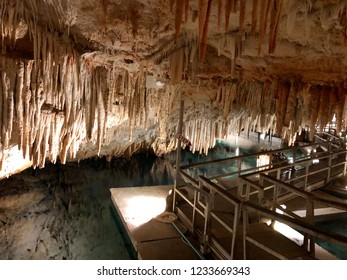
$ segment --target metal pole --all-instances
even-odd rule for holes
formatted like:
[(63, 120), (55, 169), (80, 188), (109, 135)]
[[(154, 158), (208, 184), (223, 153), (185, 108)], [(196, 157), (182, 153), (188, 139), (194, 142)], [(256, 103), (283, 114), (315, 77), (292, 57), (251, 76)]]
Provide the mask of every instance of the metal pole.
[[(182, 180), (180, 174), (181, 154), (181, 142), (177, 137), (177, 142), (176, 161), (176, 176), (174, 185), (173, 196), (173, 206), (172, 208), (174, 213), (176, 209), (176, 188), (182, 184)], [(178, 135), (182, 134), (183, 123), (184, 105), (184, 101), (185, 100), (181, 99), (180, 104), (179, 118), (177, 134)]]
[[(178, 139), (176, 155), (176, 186), (178, 186), (180, 182), (181, 179), (180, 174), (181, 155), (181, 141)], [(183, 127), (183, 123), (184, 105), (184, 101), (185, 100), (181, 99), (180, 104), (179, 121), (178, 125), (178, 129), (177, 134), (180, 135), (182, 134)]]

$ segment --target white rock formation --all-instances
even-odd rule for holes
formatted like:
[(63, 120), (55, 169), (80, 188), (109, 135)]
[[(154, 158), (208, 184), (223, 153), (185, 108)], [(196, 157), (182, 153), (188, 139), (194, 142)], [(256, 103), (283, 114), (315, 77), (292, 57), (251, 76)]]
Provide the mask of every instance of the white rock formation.
[[(185, 99), (184, 135), (192, 141), (192, 150), (207, 153), (217, 139), (225, 138), (232, 132), (257, 130), (261, 132), (270, 131), (292, 143), (303, 128), (309, 129), (312, 135), (316, 124), (321, 128), (336, 115), (338, 132), (343, 129), (346, 118), (345, 97), (346, 85), (347, 0), (291, 0), (287, 1), (279, 0), (108, 0), (2, 0), (0, 6), (1, 46), (0, 71), (0, 169), (4, 177), (23, 169), (24, 165), (11, 170), (6, 163), (11, 161), (10, 150), (17, 146), (27, 164), (43, 168), (46, 160), (53, 162), (85, 158), (98, 155), (114, 156), (129, 155), (142, 149), (153, 149), (158, 154), (167, 153), (177, 147), (176, 134), (179, 100)], [(154, 75), (165, 88), (146, 88), (146, 75)]]

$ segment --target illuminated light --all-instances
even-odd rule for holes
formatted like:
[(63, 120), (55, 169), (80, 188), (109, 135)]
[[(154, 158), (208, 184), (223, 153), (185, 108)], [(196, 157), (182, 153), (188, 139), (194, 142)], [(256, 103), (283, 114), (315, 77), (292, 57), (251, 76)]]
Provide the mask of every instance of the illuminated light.
[(303, 243), (303, 235), (298, 232), (285, 224), (275, 221), (274, 225), (274, 229), (282, 234), (296, 243), (301, 246)]
[(332, 122), (336, 122), (336, 115), (334, 113), (333, 117)]
[(133, 225), (135, 228), (149, 221), (153, 218), (164, 212), (166, 207), (166, 197), (142, 196), (131, 197), (127, 202), (127, 206), (123, 215), (127, 218), (127, 222)]
[(163, 88), (165, 84), (162, 82), (158, 80), (156, 82), (156, 86), (160, 88)]
[[(267, 154), (263, 154), (265, 155), (259, 155), (257, 159), (257, 167), (261, 167), (269, 165), (270, 161), (270, 156)], [(259, 168), (259, 170), (263, 170), (265, 168)]]
[(240, 150), (239, 152), (239, 147), (237, 147), (235, 151), (235, 155), (238, 156), (239, 156)]
[(4, 150), (3, 157), (3, 167), (1, 171), (0, 169), (0, 178), (7, 177), (8, 177), (13, 174), (18, 173), (32, 165), (32, 161), (31, 161), (27, 158), (23, 158), (23, 156), (22, 151), (19, 150), (18, 145), (16, 145), (6, 150)]
[(347, 186), (345, 186), (346, 191), (347, 190)]
[(319, 159), (315, 159), (311, 162), (313, 162), (313, 164), (315, 164), (319, 163)]
[[(276, 212), (280, 214), (281, 214), (285, 213), (280, 209), (276, 208)], [(279, 205), (284, 209), (286, 209), (286, 205), (282, 204), (283, 205)]]
[(316, 153), (316, 149), (313, 149), (313, 153)]
[(261, 139), (264, 140), (266, 135), (265, 133), (262, 133), (260, 136)]

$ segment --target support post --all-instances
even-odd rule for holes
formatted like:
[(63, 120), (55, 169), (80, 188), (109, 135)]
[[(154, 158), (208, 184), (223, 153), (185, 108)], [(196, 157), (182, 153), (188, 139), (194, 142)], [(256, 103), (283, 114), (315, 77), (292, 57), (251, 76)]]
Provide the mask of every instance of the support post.
[[(180, 174), (181, 155), (181, 142), (178, 138), (177, 142), (178, 140), (176, 155), (176, 186), (179, 184), (181, 179)], [(179, 118), (178, 129), (177, 133), (178, 135), (182, 134), (183, 124), (184, 105), (184, 101), (185, 100), (181, 99), (180, 104)]]
[[(183, 184), (183, 180), (181, 177), (180, 173), (181, 155), (181, 142), (178, 138), (177, 141), (176, 161), (176, 176), (174, 185), (173, 202), (173, 212), (175, 212), (176, 198), (176, 189)], [(184, 100), (182, 99), (180, 100), (179, 119), (178, 126), (177, 135), (182, 134), (183, 123), (184, 105)]]

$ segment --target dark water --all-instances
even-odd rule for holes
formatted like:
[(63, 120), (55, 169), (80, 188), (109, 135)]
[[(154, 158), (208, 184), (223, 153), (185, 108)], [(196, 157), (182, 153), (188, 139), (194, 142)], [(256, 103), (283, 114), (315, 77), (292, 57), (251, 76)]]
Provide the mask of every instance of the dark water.
[[(334, 219), (318, 222), (316, 225), (322, 229), (327, 231), (336, 233), (347, 237), (347, 218), (342, 218), (340, 219)], [(327, 242), (322, 240), (316, 240), (319, 245), (335, 255), (340, 259), (345, 260), (347, 260), (347, 247), (344, 247), (330, 243)]]
[[(133, 258), (128, 241), (115, 214), (110, 195), (110, 188), (118, 188), (151, 185), (173, 185), (175, 153), (159, 158), (151, 154), (142, 154), (134, 155), (131, 159), (115, 158), (108, 162), (103, 158), (92, 159), (60, 165), (47, 164), (43, 169), (28, 169), (7, 179), (0, 180), (0, 259), (129, 259)], [(215, 149), (211, 150), (208, 156), (193, 154), (187, 151), (182, 151), (182, 158), (184, 163), (201, 161), (233, 155), (234, 149), (224, 145), (217, 145)]]

